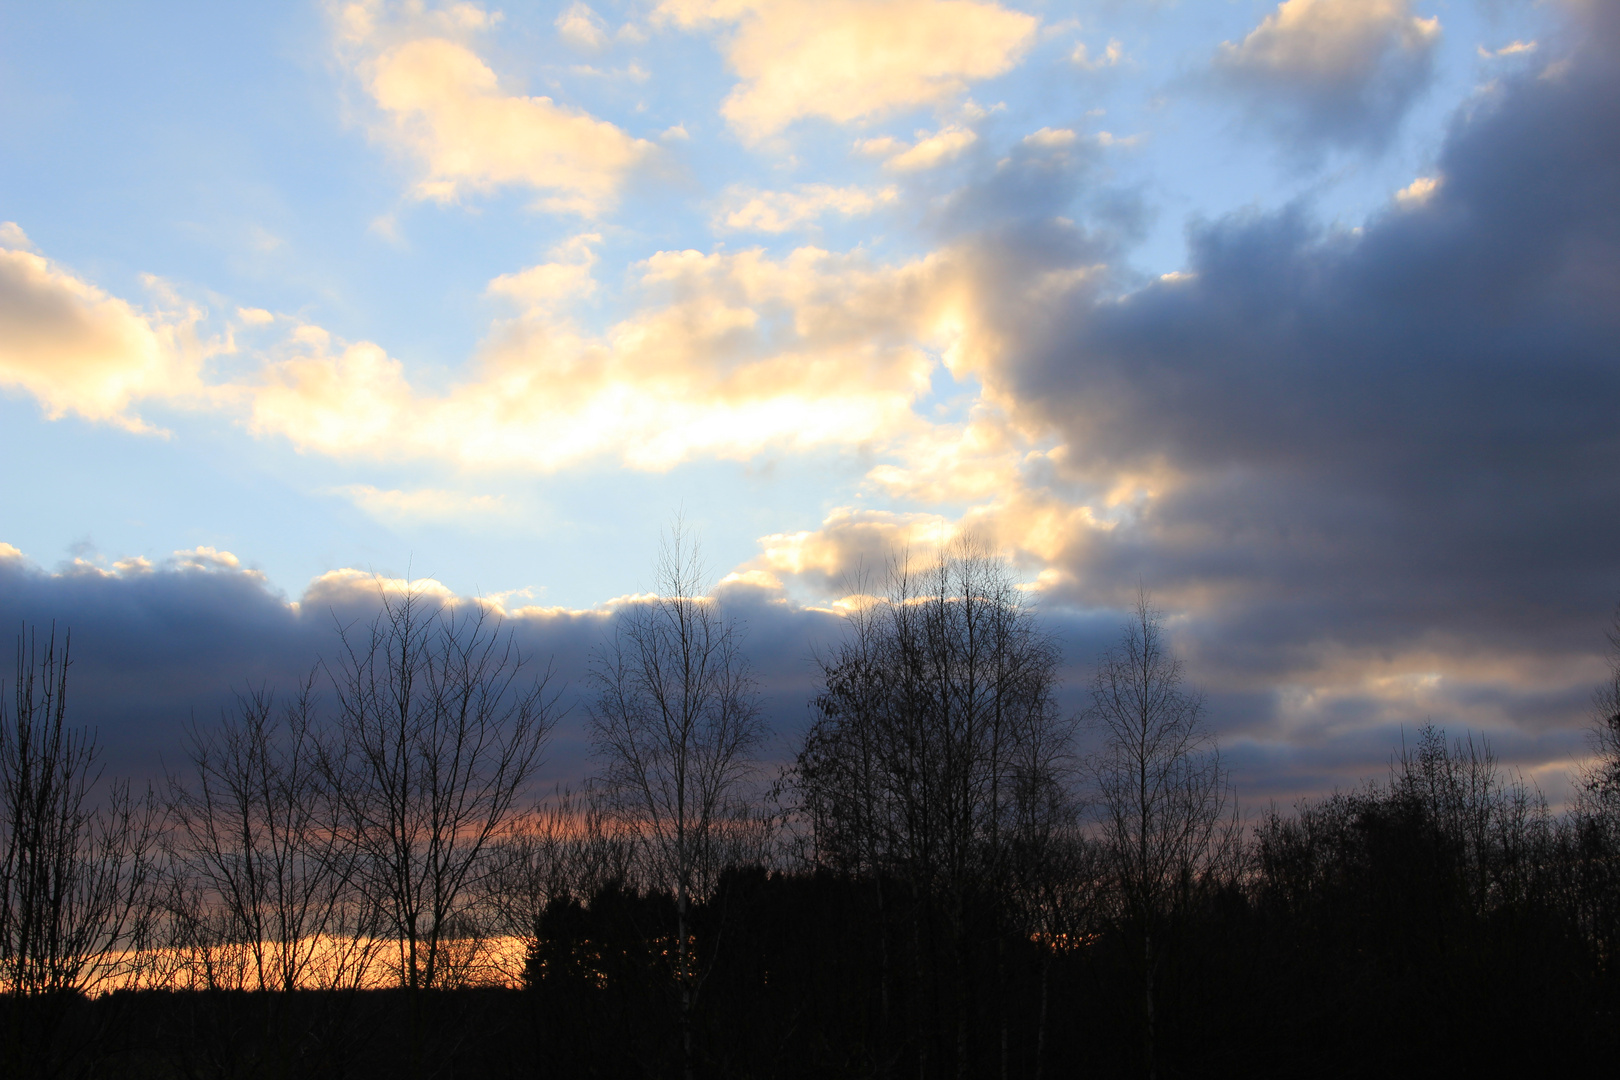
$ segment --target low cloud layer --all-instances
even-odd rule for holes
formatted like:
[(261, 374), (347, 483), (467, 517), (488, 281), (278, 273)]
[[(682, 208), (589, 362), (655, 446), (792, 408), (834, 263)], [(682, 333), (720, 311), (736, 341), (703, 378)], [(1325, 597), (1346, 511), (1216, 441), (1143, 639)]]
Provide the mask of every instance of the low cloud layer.
[[(487, 609), (511, 635), (532, 676), (550, 672), (562, 712), (551, 739), (540, 786), (580, 782), (593, 774), (586, 720), (591, 656), (611, 631), (614, 608), (635, 599), (624, 598), (587, 611), (524, 606), (515, 598), (459, 598), (431, 579), (408, 583), (346, 568), (312, 580), (292, 602), (230, 553), (207, 549), (179, 552), (158, 564), (133, 559), (107, 566), (78, 559), (48, 572), (9, 544), (0, 543), (0, 622), (8, 648), (17, 633), (71, 635), (70, 723), (97, 731), (109, 774), (154, 780), (183, 764), (187, 724), (210, 725), (246, 689), (264, 687), (289, 691), (311, 674), (325, 708), (333, 703), (329, 665), (339, 665), (343, 632), (364, 634), (385, 596), (396, 601), (408, 587), (431, 605)], [(788, 753), (811, 693), (812, 657), (839, 630), (836, 615), (789, 606), (775, 589), (730, 582), (718, 590), (728, 614), (746, 627), (749, 657), (760, 680), (762, 700), (778, 736), (767, 749), (775, 757)], [(0, 684), (13, 685), (13, 669), (0, 669)]]

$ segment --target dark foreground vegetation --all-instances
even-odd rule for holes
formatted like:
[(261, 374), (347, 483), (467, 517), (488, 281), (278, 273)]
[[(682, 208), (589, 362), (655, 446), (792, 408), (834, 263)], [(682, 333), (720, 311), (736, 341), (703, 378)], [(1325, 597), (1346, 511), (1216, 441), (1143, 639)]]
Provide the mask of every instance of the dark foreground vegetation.
[[(597, 655), (588, 720), (600, 766), (589, 790), (523, 803), (555, 705), (493, 626), (397, 597), (365, 633), (345, 632), (322, 708), (315, 681), (289, 694), (251, 693), (215, 727), (193, 730), (190, 767), (150, 794), (94, 786), (94, 744), (65, 724), (66, 659), (50, 640), (21, 655), (0, 734), (0, 1075), (22, 1077), (916, 1077), (1485, 1075), (1607, 1065), (1620, 1044), (1620, 672), (1596, 694), (1596, 756), (1575, 803), (1556, 815), (1479, 742), (1426, 728), (1394, 751), (1388, 777), (1305, 805), (1243, 817), (1146, 599), (1096, 670), (1088, 714), (1064, 718), (1052, 706), (1057, 653), (997, 563), (969, 550), (890, 583), (889, 595), (852, 615), (846, 640), (821, 658), (822, 685), (795, 761), (766, 789), (751, 762), (764, 731), (737, 631), (708, 600), (678, 542), (664, 566), (663, 599), (631, 607)], [(1095, 749), (1077, 753), (1079, 724)]]

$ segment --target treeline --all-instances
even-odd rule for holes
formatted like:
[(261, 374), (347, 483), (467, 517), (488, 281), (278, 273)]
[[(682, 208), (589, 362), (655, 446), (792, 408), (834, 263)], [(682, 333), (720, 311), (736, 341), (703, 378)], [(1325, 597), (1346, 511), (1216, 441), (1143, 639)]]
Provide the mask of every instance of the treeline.
[(1083, 716), (1057, 708), (1058, 651), (1004, 566), (970, 545), (891, 575), (882, 594), (852, 607), (843, 639), (821, 656), (811, 721), (789, 765), (768, 776), (758, 760), (767, 730), (739, 628), (707, 597), (694, 551), (677, 531), (662, 555), (657, 598), (626, 606), (591, 665), (584, 712), (597, 766), (588, 786), (530, 802), (546, 739), (560, 718), (558, 690), (485, 614), (390, 594), (372, 624), (341, 630), (335, 655), (298, 687), (248, 690), (226, 716), (188, 729), (186, 763), (151, 791), (101, 781), (94, 739), (67, 723), (68, 645), (51, 632), (21, 641), (0, 725), (0, 1069), (6, 1076), (235, 1077), (409, 1076), (798, 1077), (1299, 1076), (1424, 1069), (1446, 1073), (1604, 1061), (1620, 1036), (1620, 666), (1597, 696), (1596, 761), (1572, 806), (1557, 814), (1482, 743), (1426, 728), (1395, 752), (1387, 780), (1245, 821), (1157, 613), (1143, 596), (1113, 648), (1098, 660)]

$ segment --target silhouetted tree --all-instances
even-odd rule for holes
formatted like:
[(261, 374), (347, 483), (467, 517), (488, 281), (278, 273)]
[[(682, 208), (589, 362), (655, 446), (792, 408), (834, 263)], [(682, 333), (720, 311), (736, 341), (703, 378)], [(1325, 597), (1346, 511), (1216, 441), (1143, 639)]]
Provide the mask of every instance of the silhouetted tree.
[(722, 614), (705, 587), (705, 576), (697, 548), (678, 521), (660, 548), (655, 597), (627, 604), (617, 615), (611, 637), (597, 650), (590, 678), (596, 693), (590, 704), (590, 722), (604, 786), (625, 821), (636, 828), (642, 839), (649, 883), (674, 895), (675, 979), (680, 1001), (682, 1056), (687, 1077), (693, 1073), (692, 1012), (701, 981), (690, 932), (691, 904), (706, 894), (721, 867), (729, 830), (747, 820), (746, 787), (755, 767), (752, 756), (763, 734), (754, 679), (741, 649), (742, 627)]
[[(870, 879), (880, 922), (886, 921), (888, 879), (902, 883), (910, 906), (911, 952), (916, 986), (933, 983), (949, 990), (952, 1017), (950, 1045), (959, 1071), (969, 1068), (969, 925), (988, 918), (998, 958), (1002, 945), (993, 923), (1004, 916), (1014, 848), (1036, 842), (1071, 735), (1052, 704), (1057, 654), (1004, 563), (967, 539), (921, 569), (897, 561), (885, 596), (850, 612), (845, 639), (821, 661), (822, 689), (815, 700), (816, 718), (797, 757), (794, 775), (818, 864)], [(919, 1074), (927, 1075), (934, 1040), (927, 1009), (916, 1009)], [(886, 1025), (889, 1005), (889, 942), (884, 939), (882, 1013)]]
[(1595, 759), (1586, 778), (1586, 787), (1602, 803), (1611, 804), (1620, 812), (1620, 607), (1617, 607), (1607, 632), (1609, 676), (1594, 692), (1592, 705), (1593, 721), (1591, 731)]
[(1105, 743), (1093, 762), (1104, 837), (1124, 917), (1138, 941), (1143, 1017), (1143, 1052), (1146, 1075), (1156, 1076), (1156, 975), (1164, 956), (1171, 919), (1185, 908), (1190, 892), (1217, 863), (1233, 837), (1221, 835), (1228, 802), (1228, 785), (1213, 736), (1202, 726), (1202, 699), (1183, 687), (1182, 662), (1170, 652), (1159, 613), (1141, 591), (1118, 644), (1101, 658), (1093, 681), (1089, 717)]
[(423, 1072), (421, 991), (460, 982), (477, 959), (477, 925), (471, 910), (492, 843), (506, 825), (536, 768), (555, 713), (556, 695), (548, 693), (549, 671), (526, 678), (526, 662), (495, 618), (479, 605), (461, 612), (411, 588), (398, 596), (381, 591), (382, 609), (365, 631), (342, 630), (342, 652), (333, 674), (338, 703), (337, 735), (324, 767), (339, 798), (341, 837), (356, 855), (353, 882), (397, 943), (398, 977), (412, 1003), (412, 1071)]
[(312, 684), (305, 683), (278, 710), (273, 692), (263, 688), (245, 692), (212, 729), (193, 726), (187, 732), (191, 774), (169, 776), (169, 847), (180, 877), (176, 899), (177, 947), (189, 952), (208, 986), (291, 992), (299, 988), (348, 986), (363, 983), (369, 962), (375, 910), (352, 885), (358, 851), (343, 841), (342, 795), (335, 785), (343, 772), (322, 768), (331, 756), (317, 724)]
[(1052, 970), (1058, 960), (1075, 955), (1095, 940), (1100, 929), (1108, 874), (1107, 847), (1088, 833), (1082, 819), (1083, 807), (1077, 802), (1066, 775), (1059, 773), (1022, 799), (1009, 862), (1010, 927), (1039, 946), (1039, 1001), (1033, 1076), (1039, 1080), (1047, 1068)]
[(635, 831), (610, 809), (599, 792), (561, 789), (527, 814), (514, 820), (492, 848), (492, 869), (483, 883), (484, 904), (493, 914), (496, 932), (523, 940), (525, 963), (536, 954), (546, 913), (559, 904), (584, 904), (610, 884), (626, 885), (632, 881), (638, 845)]
[(1616, 608), (1607, 632), (1609, 675), (1593, 692), (1590, 737), (1592, 756), (1584, 772), (1572, 819), (1564, 823), (1572, 869), (1571, 896), (1577, 900), (1586, 932), (1603, 956), (1620, 956), (1620, 607)]
[(45, 1069), (64, 1006), (77, 995), (93, 993), (132, 978), (144, 960), (155, 911), (154, 863), (161, 814), (151, 794), (135, 796), (126, 781), (102, 785), (95, 735), (66, 725), (71, 636), (66, 634), (58, 653), (54, 629), (42, 643), (35, 631), (18, 638), (10, 707), (0, 685), (0, 994), (10, 995), (12, 1027), (5, 1056), (17, 1076)]

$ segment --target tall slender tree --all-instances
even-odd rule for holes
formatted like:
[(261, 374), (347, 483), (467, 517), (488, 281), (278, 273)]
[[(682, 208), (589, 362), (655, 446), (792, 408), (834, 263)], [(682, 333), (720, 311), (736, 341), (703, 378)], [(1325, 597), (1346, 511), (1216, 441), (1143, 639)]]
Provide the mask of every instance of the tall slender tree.
[[(950, 1024), (916, 1010), (918, 1074), (925, 1076), (942, 1028), (959, 1072), (969, 1068), (969, 934), (973, 911), (1001, 908), (1016, 846), (1026, 841), (1069, 747), (1069, 730), (1052, 703), (1058, 653), (1002, 561), (968, 538), (918, 568), (898, 557), (891, 568), (886, 596), (852, 612), (845, 639), (821, 662), (822, 688), (814, 703), (817, 714), (796, 762), (796, 778), (818, 861), (843, 871), (870, 876), (881, 913), (887, 902), (884, 879), (900, 882), (913, 907), (911, 952), (916, 987), (933, 984), (948, 990)], [(885, 939), (883, 1009), (886, 1024), (889, 972)]]
[(1165, 954), (1174, 917), (1184, 910), (1189, 895), (1236, 837), (1234, 824), (1222, 830), (1229, 797), (1227, 777), (1213, 736), (1202, 723), (1203, 699), (1183, 686), (1183, 664), (1170, 650), (1160, 613), (1141, 590), (1117, 645), (1101, 658), (1093, 680), (1089, 718), (1104, 744), (1092, 763), (1101, 814), (1102, 831), (1128, 932), (1136, 936), (1143, 1009), (1143, 1058), (1147, 1076), (1157, 1076), (1157, 973)]
[(676, 918), (674, 948), (684, 1071), (690, 1079), (695, 1067), (692, 1020), (702, 975), (691, 937), (691, 905), (707, 894), (720, 867), (728, 831), (748, 814), (745, 796), (755, 767), (753, 756), (764, 734), (755, 681), (742, 648), (743, 627), (723, 614), (709, 591), (699, 549), (678, 520), (660, 547), (655, 596), (627, 604), (617, 615), (611, 636), (597, 651), (590, 675), (595, 694), (590, 704), (591, 728), (605, 786), (624, 820), (640, 831), (653, 884), (674, 894)]

